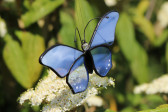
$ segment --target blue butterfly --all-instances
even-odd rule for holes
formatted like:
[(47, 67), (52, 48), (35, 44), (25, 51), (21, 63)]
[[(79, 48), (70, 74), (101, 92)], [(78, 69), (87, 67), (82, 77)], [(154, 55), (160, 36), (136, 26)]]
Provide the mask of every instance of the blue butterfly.
[[(69, 46), (59, 44), (52, 47), (45, 51), (40, 57), (39, 62), (43, 65), (48, 67), (51, 69), (61, 78), (66, 76), (67, 83), (71, 89), (74, 94), (77, 93), (85, 91), (88, 85), (89, 77), (89, 73), (93, 73), (94, 69), (95, 73), (102, 77), (107, 75), (112, 66), (112, 58), (111, 60), (112, 54), (109, 48), (112, 44), (113, 44), (114, 40), (115, 29), (119, 16), (118, 12), (108, 12), (102, 17), (101, 18), (96, 27), (89, 43), (85, 43), (85, 35), (83, 40), (82, 41), (80, 36), (82, 51), (76, 49)], [(79, 34), (79, 30), (77, 28), (78, 32)], [(84, 33), (86, 28), (85, 26)]]

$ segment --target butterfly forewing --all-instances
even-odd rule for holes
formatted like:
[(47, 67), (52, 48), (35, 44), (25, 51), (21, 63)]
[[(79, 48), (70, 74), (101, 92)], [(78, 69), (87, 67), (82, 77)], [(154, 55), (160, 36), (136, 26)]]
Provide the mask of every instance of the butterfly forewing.
[(99, 75), (102, 76), (106, 76), (109, 71), (111, 68), (112, 67), (111, 52), (108, 47), (104, 47), (103, 46), (99, 47), (96, 47), (91, 50), (91, 52), (93, 59), (95, 68), (95, 72)]
[(47, 66), (53, 70), (58, 76), (62, 77), (66, 76), (75, 60), (84, 53), (82, 53), (82, 52), (76, 49), (63, 45), (57, 45), (53, 47), (43, 53), (40, 58), (40, 63), (46, 66)]
[(90, 44), (91, 48), (95, 47), (95, 46), (103, 44), (112, 45), (112, 44), (114, 41), (115, 28), (118, 20), (119, 16), (118, 12), (110, 12), (106, 14), (105, 14), (99, 22), (96, 28), (89, 44)]
[(74, 93), (76, 93), (83, 92), (87, 87), (89, 79), (89, 75), (87, 70), (86, 69), (84, 62), (84, 56), (81, 56), (80, 58), (76, 60), (76, 61), (72, 67), (69, 74), (67, 78), (67, 82), (71, 88)]

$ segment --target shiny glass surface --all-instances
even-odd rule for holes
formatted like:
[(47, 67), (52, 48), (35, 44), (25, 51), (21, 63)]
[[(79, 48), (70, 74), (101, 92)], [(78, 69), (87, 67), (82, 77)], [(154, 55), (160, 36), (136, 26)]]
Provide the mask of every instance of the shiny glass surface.
[(75, 63), (71, 69), (70, 73), (67, 80), (68, 83), (72, 89), (74, 93), (77, 93), (85, 91), (85, 90), (87, 87), (89, 79), (89, 75), (88, 72), (85, 67), (84, 62), (84, 58), (83, 56), (79, 58)]
[(106, 15), (105, 16), (99, 24), (99, 26), (98, 26), (96, 31), (95, 32), (95, 33), (92, 38), (93, 38), (93, 39), (91, 43), (91, 48), (92, 48), (98, 45), (105, 44), (112, 45), (112, 44), (114, 41), (115, 29), (119, 16), (118, 12), (111, 12)]
[(66, 76), (70, 69), (70, 68), (76, 59), (81, 55), (82, 55), (82, 52), (73, 48), (67, 46), (61, 45), (57, 45), (59, 46), (56, 46), (50, 49), (44, 54), (40, 57), (40, 60), (42, 64), (49, 67), (61, 77), (62, 77)]
[(95, 67), (96, 70), (94, 71), (97, 71), (100, 76), (106, 76), (110, 69), (111, 69), (112, 65), (111, 52), (108, 48), (104, 47), (96, 47), (98, 48), (93, 48), (95, 49), (91, 50), (91, 52), (93, 59)]

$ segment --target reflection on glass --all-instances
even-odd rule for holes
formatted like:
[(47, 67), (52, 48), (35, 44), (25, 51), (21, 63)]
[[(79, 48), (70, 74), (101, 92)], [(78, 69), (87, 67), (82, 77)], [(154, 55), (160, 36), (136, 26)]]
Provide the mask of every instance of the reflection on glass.
[(68, 72), (70, 68), (74, 62), (82, 53), (82, 52), (77, 50), (70, 47), (65, 46), (61, 45), (60, 45), (58, 46), (57, 46), (53, 48), (48, 51), (47, 52), (42, 58), (41, 62), (45, 65), (50, 67), (54, 70), (62, 77), (64, 77)]
[(112, 66), (111, 53), (109, 49), (105, 47), (98, 47), (96, 48), (92, 50), (91, 49), (91, 54), (92, 54), (95, 67), (97, 72), (102, 76), (106, 76), (109, 71), (110, 70)]
[(82, 56), (83, 57), (79, 58), (73, 66), (68, 77), (68, 82), (72, 88), (75, 93), (81, 92), (85, 90), (87, 87), (89, 78), (88, 80), (88, 73), (84, 65), (84, 57)]

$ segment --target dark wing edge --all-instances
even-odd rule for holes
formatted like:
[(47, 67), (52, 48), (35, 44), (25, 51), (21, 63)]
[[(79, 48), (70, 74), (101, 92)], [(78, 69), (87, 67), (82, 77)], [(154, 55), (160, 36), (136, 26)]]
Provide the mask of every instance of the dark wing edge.
[[(87, 89), (88, 85), (88, 82), (86, 88), (86, 89), (82, 91), (78, 92), (75, 92), (71, 84), (68, 82), (70, 73), (71, 70), (77, 61), (82, 57), (84, 57), (84, 54), (83, 54), (77, 58), (72, 65), (73, 66), (71, 66), (66, 78), (66, 82), (70, 88), (73, 94), (75, 94), (83, 92)], [(88, 71), (85, 64), (85, 60), (84, 62), (84, 66), (87, 72), (88, 73)], [(88, 75), (87, 79), (89, 83), (89, 74), (87, 74)]]
[(58, 44), (54, 45), (46, 50), (41, 54), (39, 58), (39, 62), (40, 64), (49, 68), (57, 75), (61, 78), (63, 78), (69, 74), (69, 72), (76, 61), (77, 59), (78, 61), (78, 58), (82, 56), (82, 55), (77, 58), (72, 65), (69, 70), (67, 74), (63, 77), (51, 67), (46, 65), (42, 63), (42, 59), (45, 54), (53, 48), (61, 45), (62, 46), (64, 46), (72, 48), (81, 52), (82, 54), (83, 52), (82, 51), (77, 49), (70, 46), (65, 45), (61, 44)]
[[(103, 15), (97, 24), (93, 33), (91, 39), (89, 43), (90, 47), (91, 47), (92, 42), (94, 38), (98, 28), (102, 21), (105, 17), (105, 15), (106, 17), (109, 13), (114, 12), (118, 13), (118, 15), (120, 14), (116, 11), (111, 11), (107, 12), (104, 16)], [(103, 45), (103, 44), (102, 43), (102, 45)]]

